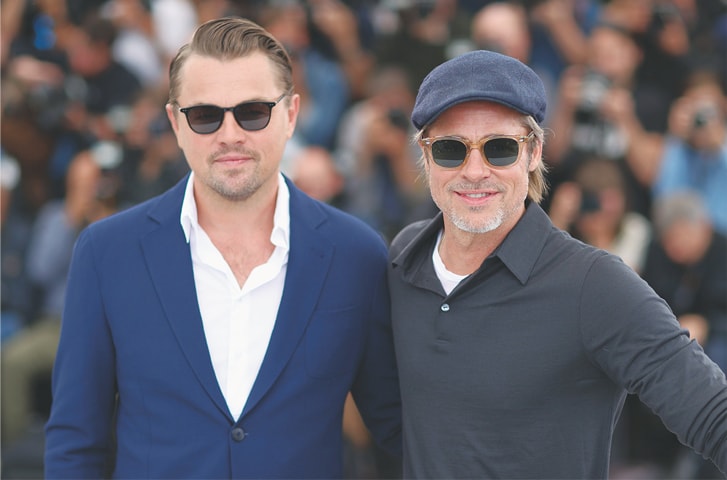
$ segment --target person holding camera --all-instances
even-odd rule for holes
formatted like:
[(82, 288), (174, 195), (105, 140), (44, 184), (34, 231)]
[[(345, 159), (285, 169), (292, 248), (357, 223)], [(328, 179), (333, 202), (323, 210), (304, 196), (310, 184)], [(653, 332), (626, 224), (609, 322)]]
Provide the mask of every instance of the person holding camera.
[(607, 159), (596, 157), (591, 157), (582, 160), (575, 173), (572, 181), (564, 182), (553, 192), (549, 215), (555, 226), (569, 232), (575, 238), (619, 256), (624, 262), (638, 273), (642, 271), (648, 246), (652, 235), (650, 222), (645, 216), (631, 210), (628, 201), (626, 187), (622, 172), (615, 163)]
[(409, 86), (410, 78), (405, 70), (396, 66), (385, 66), (376, 70), (369, 81), (367, 98), (355, 103), (347, 109), (339, 128), (335, 157), (346, 182), (342, 198), (342, 208), (367, 222), (389, 240), (413, 218), (422, 218), (419, 209), (430, 211), (430, 203), (426, 203), (426, 192), (421, 183), (417, 182), (416, 159), (416, 147), (410, 143), (411, 132), (408, 119), (414, 102), (414, 93)]
[(551, 168), (550, 181), (553, 186), (571, 179), (581, 159), (593, 155), (609, 159), (617, 164), (623, 172), (631, 208), (648, 218), (650, 205), (649, 179), (660, 154), (663, 134), (656, 120), (666, 115), (668, 102), (657, 86), (638, 82), (636, 74), (643, 57), (642, 52), (632, 35), (624, 27), (610, 23), (599, 23), (592, 31), (588, 40), (588, 63), (569, 67), (561, 76), (558, 99), (549, 118), (549, 126), (555, 133), (545, 147), (544, 157)]
[(727, 98), (717, 75), (705, 70), (698, 70), (691, 75), (683, 96), (679, 98), (673, 103), (669, 116), (669, 130), (663, 153), (653, 184), (652, 193), (656, 199), (681, 190), (695, 190), (701, 194), (706, 204), (714, 229), (723, 234), (727, 234), (727, 136)]

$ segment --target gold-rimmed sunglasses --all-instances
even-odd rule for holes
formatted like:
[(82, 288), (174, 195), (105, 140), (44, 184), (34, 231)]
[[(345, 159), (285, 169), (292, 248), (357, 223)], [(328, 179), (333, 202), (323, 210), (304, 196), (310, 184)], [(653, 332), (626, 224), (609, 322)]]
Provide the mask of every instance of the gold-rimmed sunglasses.
[(436, 164), (444, 168), (458, 168), (464, 164), (468, 158), (471, 150), (478, 149), (489, 166), (500, 169), (510, 167), (518, 161), (521, 144), (530, 142), (534, 137), (534, 131), (525, 136), (495, 135), (487, 136), (475, 142), (456, 136), (441, 136), (421, 138), (420, 143), (425, 151)]

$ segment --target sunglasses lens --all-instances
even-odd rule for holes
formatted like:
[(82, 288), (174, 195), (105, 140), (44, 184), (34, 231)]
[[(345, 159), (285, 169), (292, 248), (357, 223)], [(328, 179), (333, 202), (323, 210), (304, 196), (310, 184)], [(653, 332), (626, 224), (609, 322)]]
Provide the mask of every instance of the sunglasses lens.
[(234, 116), (238, 124), (244, 129), (250, 131), (255, 131), (263, 129), (268, 125), (271, 115), (271, 107), (269, 103), (259, 102), (252, 102), (239, 105), (234, 108)]
[(510, 165), (517, 161), (519, 152), (519, 144), (516, 139), (508, 138), (495, 138), (486, 142), (483, 147), (484, 152), (483, 153), (490, 164), (496, 167), (502, 167)]
[(468, 149), (466, 145), (460, 141), (451, 139), (446, 139), (444, 140), (438, 140), (432, 143), (431, 150), (433, 161), (438, 165), (445, 168), (455, 168), (461, 166), (466, 157)]
[(197, 133), (202, 134), (207, 134), (216, 131), (220, 126), (223, 118), (224, 112), (220, 107), (212, 106), (196, 106), (187, 109), (186, 114), (190, 128)]

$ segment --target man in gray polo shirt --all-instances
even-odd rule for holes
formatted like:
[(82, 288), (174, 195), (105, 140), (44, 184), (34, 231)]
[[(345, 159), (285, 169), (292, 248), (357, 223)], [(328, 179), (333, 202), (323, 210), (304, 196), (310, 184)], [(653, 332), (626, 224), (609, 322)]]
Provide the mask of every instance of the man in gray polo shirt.
[(627, 391), (638, 395), (683, 442), (727, 472), (727, 384), (723, 373), (679, 325), (664, 301), (619, 258), (575, 240), (554, 227), (538, 204), (545, 191), (545, 169), (542, 159), (545, 92), (541, 81), (524, 63), (492, 52), (475, 50), (437, 66), (421, 84), (412, 116), (423, 155), (420, 163), (440, 213), (433, 220), (417, 222), (404, 229), (392, 243), (389, 276), (392, 299), (392, 317), (400, 375), (404, 422), (404, 477), (413, 478), (607, 478), (612, 437)]

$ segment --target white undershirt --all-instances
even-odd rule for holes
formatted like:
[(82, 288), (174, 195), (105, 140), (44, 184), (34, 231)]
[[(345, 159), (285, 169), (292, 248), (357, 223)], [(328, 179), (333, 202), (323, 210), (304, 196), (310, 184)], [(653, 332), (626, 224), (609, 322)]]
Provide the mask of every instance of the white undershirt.
[(442, 231), (441, 229), (437, 237), (432, 256), (435, 272), (447, 295), (464, 279), (469, 275), (459, 275), (448, 270), (444, 264), (439, 253), (439, 247), (442, 237)]
[(197, 295), (207, 344), (218, 383), (233, 418), (238, 419), (247, 400), (265, 355), (274, 326), (283, 291), (289, 251), (289, 190), (281, 174), (274, 216), (274, 224), (270, 239), (275, 248), (267, 262), (254, 268), (241, 288), (228, 264), (198, 222), (196, 203), (193, 194), (193, 173), (188, 181), (182, 206), (180, 221), (190, 247)]

